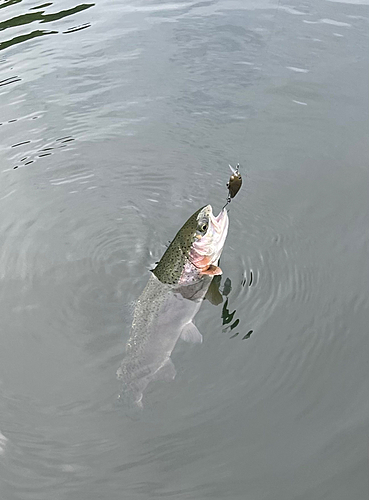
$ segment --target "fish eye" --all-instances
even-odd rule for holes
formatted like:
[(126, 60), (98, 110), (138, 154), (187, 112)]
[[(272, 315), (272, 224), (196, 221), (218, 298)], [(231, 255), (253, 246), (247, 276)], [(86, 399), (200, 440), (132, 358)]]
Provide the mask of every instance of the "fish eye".
[(201, 233), (205, 233), (206, 232), (208, 228), (208, 223), (206, 222), (204, 222), (199, 224), (199, 230)]

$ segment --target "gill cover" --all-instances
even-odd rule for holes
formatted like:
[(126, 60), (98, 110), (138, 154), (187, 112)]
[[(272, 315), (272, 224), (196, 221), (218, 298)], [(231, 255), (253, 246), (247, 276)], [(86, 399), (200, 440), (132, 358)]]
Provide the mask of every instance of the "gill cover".
[(178, 283), (186, 272), (191, 269), (192, 274), (194, 268), (198, 270), (200, 274), (216, 275), (222, 272), (216, 265), (218, 261), (224, 244), (228, 229), (228, 216), (225, 210), (221, 211), (218, 217), (214, 217), (211, 205), (207, 205), (194, 213), (186, 222), (178, 232), (156, 267), (152, 273), (163, 283), (174, 285)]

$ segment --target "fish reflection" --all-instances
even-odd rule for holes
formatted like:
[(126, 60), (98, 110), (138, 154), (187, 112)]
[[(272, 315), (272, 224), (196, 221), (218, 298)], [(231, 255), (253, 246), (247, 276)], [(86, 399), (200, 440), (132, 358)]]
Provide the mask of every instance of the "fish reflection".
[[(232, 287), (230, 278), (226, 278), (223, 287), (222, 293), (220, 292), (221, 276), (217, 276), (213, 278), (212, 283), (209, 288), (209, 290), (205, 298), (209, 298), (209, 299), (215, 306), (223, 302), (223, 296), (227, 297), (223, 305), (221, 317), (223, 326), (225, 326), (222, 331), (225, 333), (230, 333), (239, 326), (240, 322), (240, 318), (235, 318), (236, 310), (230, 312), (229, 307), (229, 299), (228, 295), (231, 293)], [(216, 288), (217, 292), (220, 297), (216, 303), (207, 296), (212, 287)], [(242, 340), (248, 339), (254, 331), (250, 329), (242, 338)], [(231, 339), (236, 337), (241, 333), (238, 331), (231, 335)], [(216, 290), (212, 290), (212, 294), (216, 294)]]

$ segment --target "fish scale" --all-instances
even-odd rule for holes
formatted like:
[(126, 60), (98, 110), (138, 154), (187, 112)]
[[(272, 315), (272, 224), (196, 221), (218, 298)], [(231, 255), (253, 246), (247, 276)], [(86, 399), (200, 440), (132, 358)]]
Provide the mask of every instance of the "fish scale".
[(152, 272), (162, 283), (173, 284), (177, 284), (180, 278), (191, 247), (196, 238), (197, 218), (198, 214), (206, 207), (202, 207), (190, 217), (178, 232), (170, 245), (167, 249), (159, 263)]
[(176, 372), (170, 356), (179, 338), (194, 342), (202, 342), (202, 336), (192, 321), (199, 309), (214, 275), (221, 274), (221, 270), (217, 266), (224, 244), (228, 229), (228, 213), (224, 208), (216, 218), (213, 214), (211, 206), (207, 205), (197, 211), (189, 218), (178, 232), (151, 275), (145, 288), (136, 303), (130, 336), (126, 346), (126, 354), (116, 375), (123, 381), (124, 395), (129, 395), (138, 406), (142, 406), (143, 392), (152, 380), (165, 379), (173, 379)]

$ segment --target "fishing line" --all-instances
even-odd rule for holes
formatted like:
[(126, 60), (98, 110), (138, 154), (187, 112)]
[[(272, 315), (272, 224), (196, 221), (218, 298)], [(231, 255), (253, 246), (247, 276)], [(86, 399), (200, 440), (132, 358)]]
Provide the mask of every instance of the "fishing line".
[[(229, 205), (231, 201), (236, 195), (241, 187), (242, 183), (242, 177), (239, 171), (240, 164), (238, 163), (235, 169), (230, 165), (229, 166), (232, 173), (229, 180), (227, 184), (228, 192), (226, 203), (223, 208), (224, 209)], [(268, 55), (272, 39), (273, 39), (276, 32), (277, 23), (277, 19), (280, 6), (281, 0), (278, 0), (277, 6), (273, 17), (273, 21), (272, 29), (270, 32), (269, 37), (264, 48), (264, 52), (261, 57), (261, 62), (260, 69), (265, 66), (266, 59)], [(258, 87), (260, 88), (260, 84)]]
[(265, 63), (265, 59), (267, 54), (270, 47), (270, 43), (276, 32), (276, 28), (277, 24), (276, 22), (280, 5), (281, 1), (282, 0), (278, 0), (277, 7), (274, 16), (273, 21), (273, 25), (272, 30), (267, 41), (264, 54), (263, 56), (264, 60), (263, 64)]

